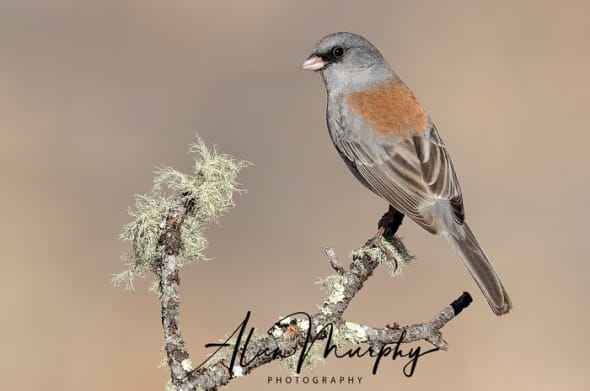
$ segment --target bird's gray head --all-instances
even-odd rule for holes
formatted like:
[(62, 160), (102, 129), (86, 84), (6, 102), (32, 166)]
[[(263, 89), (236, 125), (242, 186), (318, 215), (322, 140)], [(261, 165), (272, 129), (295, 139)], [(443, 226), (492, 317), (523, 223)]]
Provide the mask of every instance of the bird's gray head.
[(339, 32), (323, 37), (314, 47), (312, 53), (302, 65), (302, 69), (320, 72), (329, 93), (347, 90), (364, 89), (370, 84), (376, 84), (393, 78), (394, 76), (389, 66), (379, 51), (367, 40), (359, 35), (347, 32)]

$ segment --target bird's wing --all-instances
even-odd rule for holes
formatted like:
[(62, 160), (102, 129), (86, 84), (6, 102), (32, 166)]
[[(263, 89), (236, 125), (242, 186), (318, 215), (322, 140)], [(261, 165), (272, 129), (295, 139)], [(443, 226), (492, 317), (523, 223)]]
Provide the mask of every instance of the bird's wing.
[(343, 136), (334, 139), (336, 146), (344, 156), (353, 164), (360, 175), (368, 184), (374, 192), (387, 200), (394, 207), (411, 218), (428, 231), (434, 233), (439, 232), (440, 228), (436, 213), (432, 208), (440, 201), (448, 201), (453, 211), (453, 217), (456, 222), (462, 223), (464, 219), (463, 205), (460, 187), (451, 160), (435, 126), (429, 122), (427, 130), (421, 135), (414, 132), (403, 138), (373, 138), (370, 142), (361, 138), (355, 138)]
[(435, 125), (431, 122), (429, 127), (423, 136), (414, 136), (413, 141), (417, 155), (420, 161), (422, 176), (428, 187), (434, 196), (440, 199), (449, 200), (453, 208), (454, 216), (457, 222), (461, 223), (464, 221), (465, 215), (461, 190), (452, 161)]

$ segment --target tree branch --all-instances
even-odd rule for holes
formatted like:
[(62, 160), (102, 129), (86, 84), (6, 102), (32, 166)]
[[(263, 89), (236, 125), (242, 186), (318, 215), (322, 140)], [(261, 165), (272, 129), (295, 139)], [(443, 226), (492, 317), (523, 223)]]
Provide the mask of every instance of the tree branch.
[[(380, 220), (378, 234), (352, 254), (352, 261), (346, 269), (332, 248), (325, 249), (331, 268), (337, 272), (321, 281), (329, 293), (317, 313), (312, 315), (302, 312), (278, 321), (263, 335), (256, 336), (250, 333), (242, 340), (243, 328), (233, 343), (233, 352), (219, 351), (198, 368), (194, 370), (181, 332), (180, 309), (179, 270), (192, 261), (204, 258), (203, 252), (207, 243), (202, 233), (204, 224), (214, 221), (218, 216), (233, 205), (233, 195), (238, 189), (235, 179), (239, 170), (248, 164), (208, 149), (199, 138), (191, 150), (195, 155), (195, 169), (193, 175), (187, 175), (170, 168), (159, 169), (154, 178), (154, 187), (150, 192), (136, 198), (136, 210), (129, 210), (135, 220), (123, 227), (121, 239), (132, 242), (133, 252), (122, 257), (129, 264), (127, 269), (113, 276), (113, 284), (126, 283), (127, 289), (133, 289), (133, 280), (150, 270), (157, 276), (167, 363), (171, 372), (171, 380), (167, 390), (214, 390), (229, 383), (232, 378), (246, 375), (260, 366), (278, 360), (292, 364), (298, 351), (297, 372), (304, 365), (320, 359), (313, 347), (316, 340), (334, 340), (337, 345), (347, 341), (356, 344), (365, 344), (370, 352), (379, 351), (383, 346), (425, 340), (442, 350), (448, 347), (439, 330), (471, 303), (471, 297), (465, 293), (427, 322), (401, 327), (396, 324), (377, 328), (343, 320), (343, 316), (350, 303), (379, 265), (385, 262), (395, 274), (412, 260), (402, 242), (395, 236), (404, 216), (391, 208)], [(216, 346), (232, 347), (231, 342)], [(248, 316), (241, 326), (245, 328)]]
[[(352, 262), (348, 270), (343, 267), (332, 248), (325, 249), (331, 266), (339, 274), (333, 278), (330, 295), (323, 303), (319, 312), (311, 316), (311, 322), (305, 319), (279, 323), (270, 329), (267, 335), (255, 338), (245, 348), (242, 355), (246, 358), (246, 362), (237, 362), (231, 367), (232, 355), (219, 358), (209, 366), (191, 370), (189, 357), (180, 329), (178, 274), (176, 263), (176, 257), (181, 246), (180, 231), (185, 218), (192, 211), (197, 201), (190, 195), (184, 194), (170, 210), (166, 220), (160, 242), (163, 247), (161, 262), (156, 262), (155, 272), (159, 279), (163, 329), (166, 345), (167, 362), (171, 370), (171, 382), (177, 390), (192, 390), (197, 389), (212, 390), (229, 383), (232, 378), (247, 375), (253, 370), (265, 364), (294, 355), (311, 340), (321, 340), (328, 337), (322, 328), (330, 324), (338, 327), (339, 332), (344, 339), (354, 343), (364, 343), (374, 348), (397, 342), (403, 336), (402, 343), (426, 340), (438, 348), (446, 349), (447, 344), (442, 337), (440, 329), (472, 301), (468, 293), (464, 293), (460, 298), (442, 310), (431, 321), (402, 327), (388, 325), (383, 328), (375, 328), (345, 321), (342, 317), (349, 304), (375, 270), (383, 261), (384, 253), (378, 248), (365, 245), (354, 253)], [(399, 215), (388, 228), (392, 236), (400, 226), (403, 216)], [(392, 260), (397, 264), (403, 264), (402, 259)]]
[(172, 383), (177, 386), (186, 383), (190, 364), (190, 360), (180, 328), (180, 314), (179, 301), (180, 297), (179, 284), (179, 274), (177, 266), (177, 256), (179, 255), (182, 243), (181, 238), (181, 229), (187, 215), (192, 212), (195, 205), (195, 200), (193, 196), (185, 193), (170, 210), (165, 222), (163, 232), (158, 242), (162, 247), (162, 253), (160, 261), (156, 261), (153, 272), (158, 276), (163, 328), (168, 367), (170, 367)]

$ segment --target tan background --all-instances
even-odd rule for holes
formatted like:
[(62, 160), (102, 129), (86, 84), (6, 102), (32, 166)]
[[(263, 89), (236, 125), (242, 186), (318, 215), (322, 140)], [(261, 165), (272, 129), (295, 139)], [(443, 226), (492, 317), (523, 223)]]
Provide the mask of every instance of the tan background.
[[(451, 349), (423, 357), (413, 378), (402, 377), (402, 362), (384, 361), (377, 376), (370, 376), (371, 360), (329, 360), (315, 374), (363, 376), (363, 389), (448, 390), (587, 390), (590, 386), (587, 325), (590, 320), (588, 244), (588, 163), (590, 80), (590, 1), (375, 1), (371, 2), (313, 1), (204, 2), (198, 1), (1, 1), (0, 6), (0, 161), (2, 172), (0, 244), (2, 251), (0, 389), (87, 390), (161, 390), (169, 373), (159, 368), (162, 344), (158, 305), (143, 281), (133, 296), (111, 288), (108, 278), (121, 267), (117, 256), (128, 248), (116, 239), (134, 195), (149, 188), (153, 167), (164, 164), (187, 170), (191, 163), (186, 151), (196, 131), (223, 151), (256, 163), (239, 177), (249, 192), (237, 198), (237, 207), (209, 231), (211, 262), (192, 267), (182, 277), (183, 326), (195, 363), (206, 354), (203, 345), (221, 338), (252, 309), (254, 326), (262, 329), (283, 314), (299, 310), (313, 311), (324, 295), (313, 282), (330, 271), (322, 251), (330, 243), (342, 257), (370, 235), (386, 204), (357, 184), (332, 148), (324, 124), (325, 94), (319, 76), (297, 69), (316, 40), (330, 32), (345, 30), (362, 33), (375, 43), (429, 109), (452, 153), (465, 195), (468, 217), (514, 298), (515, 308), (511, 315), (496, 319), (445, 241), (428, 235), (409, 221), (401, 231), (418, 260), (397, 280), (380, 270), (353, 303), (346, 317), (377, 326), (396, 321), (402, 324), (425, 320), (466, 289), (474, 294), (475, 304), (443, 330)], [(289, 374), (275, 363), (231, 384), (231, 390), (276, 389), (266, 383), (266, 376)]]

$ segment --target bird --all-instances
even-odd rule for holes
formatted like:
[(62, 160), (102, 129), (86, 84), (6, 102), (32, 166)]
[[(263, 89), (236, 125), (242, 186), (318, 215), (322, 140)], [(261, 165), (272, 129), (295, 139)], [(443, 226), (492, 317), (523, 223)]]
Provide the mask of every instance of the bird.
[(301, 65), (302, 69), (320, 73), (327, 92), (326, 120), (329, 134), (339, 154), (357, 179), (367, 188), (388, 202), (391, 209), (408, 217), (431, 234), (441, 234), (447, 239), (482, 292), (495, 315), (507, 314), (512, 307), (511, 299), (490, 261), (466, 221), (462, 193), (449, 152), (432, 120), (414, 94), (393, 70), (378, 49), (362, 36), (348, 32), (338, 32), (326, 36), (316, 43), (311, 54)]

